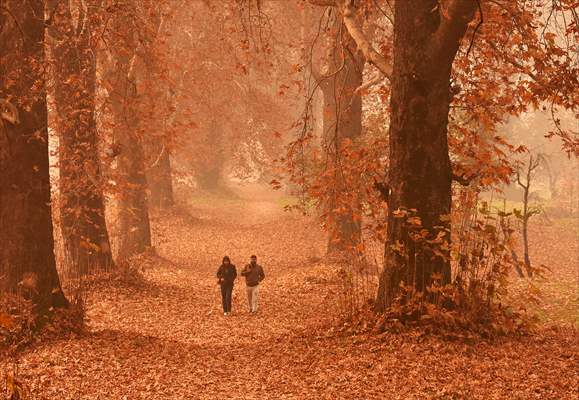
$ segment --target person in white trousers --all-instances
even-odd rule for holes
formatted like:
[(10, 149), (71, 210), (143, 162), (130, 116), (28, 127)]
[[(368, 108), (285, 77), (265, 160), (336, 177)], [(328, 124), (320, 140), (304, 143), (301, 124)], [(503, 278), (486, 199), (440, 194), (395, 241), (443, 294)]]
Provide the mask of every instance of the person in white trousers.
[(241, 273), (241, 275), (245, 277), (246, 283), (246, 288), (250, 313), (254, 314), (257, 312), (258, 304), (258, 297), (259, 285), (265, 277), (264, 269), (257, 262), (257, 257), (253, 254), (250, 259), (250, 263), (245, 266)]

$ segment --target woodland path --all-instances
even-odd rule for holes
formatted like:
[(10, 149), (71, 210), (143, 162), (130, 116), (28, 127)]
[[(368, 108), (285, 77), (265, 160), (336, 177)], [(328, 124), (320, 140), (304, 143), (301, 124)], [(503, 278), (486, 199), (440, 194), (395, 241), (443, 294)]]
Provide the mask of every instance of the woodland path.
[[(325, 238), (312, 219), (285, 213), (275, 199), (265, 198), (258, 201), (199, 199), (166, 215), (154, 217), (153, 226), (158, 256), (145, 268), (146, 283), (141, 287), (114, 287), (92, 292), (87, 297), (88, 332), (80, 337), (52, 342), (29, 350), (20, 359), (20, 375), (33, 391), (34, 399), (444, 399), (528, 399), (570, 399), (576, 388), (577, 348), (570, 333), (553, 332), (539, 337), (501, 343), (469, 345), (446, 342), (435, 338), (420, 338), (386, 334), (378, 337), (366, 334), (348, 335), (335, 331), (336, 278), (328, 266), (312, 264), (309, 260), (322, 254)], [(247, 313), (243, 283), (239, 281), (234, 291), (233, 316), (222, 316), (215, 271), (223, 255), (228, 254), (240, 269), (252, 253), (257, 254), (267, 276), (260, 293), (260, 311), (255, 317)]]

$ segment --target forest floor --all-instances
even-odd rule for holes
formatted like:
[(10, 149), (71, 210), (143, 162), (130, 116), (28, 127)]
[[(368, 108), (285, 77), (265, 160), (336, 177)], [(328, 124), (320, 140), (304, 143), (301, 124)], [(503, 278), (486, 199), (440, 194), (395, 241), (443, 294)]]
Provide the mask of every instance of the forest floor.
[[(548, 295), (566, 294), (543, 309), (545, 322), (556, 323), (558, 327), (542, 327), (534, 335), (491, 342), (479, 341), (470, 344), (417, 335), (386, 333), (378, 335), (369, 332), (347, 333), (338, 329), (337, 304), (339, 287), (335, 272), (324, 264), (315, 262), (323, 253), (325, 237), (313, 219), (283, 212), (278, 198), (262, 197), (258, 199), (217, 200), (210, 198), (197, 198), (165, 215), (154, 215), (153, 226), (157, 254), (145, 269), (143, 284), (132, 286), (115, 285), (86, 293), (87, 333), (34, 346), (19, 357), (19, 376), (31, 391), (34, 399), (374, 399), (576, 399), (579, 389), (579, 353), (576, 330), (571, 327), (577, 316), (576, 230), (550, 237), (550, 245), (534, 237), (539, 249), (532, 254), (539, 262), (560, 259), (553, 271), (559, 277)], [(260, 294), (260, 308), (257, 316), (247, 313), (243, 283), (235, 285), (233, 315), (223, 317), (215, 272), (223, 255), (228, 254), (239, 270), (254, 252), (267, 273)], [(542, 230), (534, 234), (556, 234), (553, 227), (553, 232)]]

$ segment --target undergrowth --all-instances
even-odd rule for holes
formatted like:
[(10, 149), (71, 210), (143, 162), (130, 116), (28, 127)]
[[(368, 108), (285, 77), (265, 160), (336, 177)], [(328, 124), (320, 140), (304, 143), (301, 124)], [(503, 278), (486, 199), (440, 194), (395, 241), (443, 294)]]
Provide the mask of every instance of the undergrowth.
[(66, 308), (51, 309), (47, 314), (40, 315), (36, 313), (32, 302), (16, 295), (4, 294), (0, 300), (0, 357), (7, 357), (12, 356), (31, 345), (70, 335), (78, 335), (84, 333), (85, 310), (84, 303), (81, 297), (74, 297)]

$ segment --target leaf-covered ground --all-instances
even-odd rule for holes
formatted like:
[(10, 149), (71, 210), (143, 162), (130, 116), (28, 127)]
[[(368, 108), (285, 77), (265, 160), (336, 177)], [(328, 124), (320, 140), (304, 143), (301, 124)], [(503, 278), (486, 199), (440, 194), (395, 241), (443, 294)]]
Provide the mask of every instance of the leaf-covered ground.
[[(336, 275), (330, 268), (311, 261), (322, 255), (325, 238), (312, 219), (282, 212), (279, 202), (271, 199), (222, 201), (207, 198), (191, 201), (189, 205), (155, 217), (153, 223), (158, 256), (145, 269), (146, 285), (136, 288), (117, 286), (91, 291), (87, 296), (88, 332), (80, 337), (56, 341), (33, 347), (21, 356), (18, 374), (31, 390), (36, 399), (576, 399), (578, 392), (578, 351), (576, 331), (569, 329), (545, 329), (530, 337), (470, 345), (402, 334), (342, 334), (337, 328), (337, 292)], [(260, 292), (260, 311), (256, 316), (248, 314), (243, 286), (240, 281), (234, 291), (234, 314), (225, 318), (221, 313), (219, 292), (214, 274), (223, 255), (228, 254), (240, 269), (253, 252), (258, 255), (267, 275)]]

